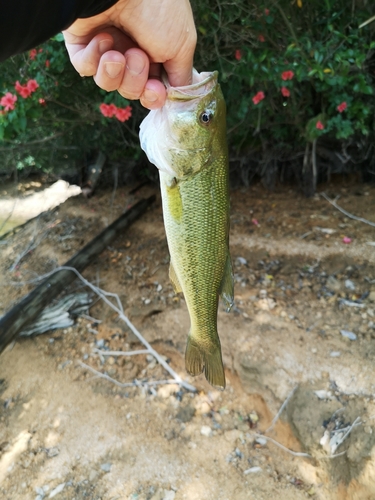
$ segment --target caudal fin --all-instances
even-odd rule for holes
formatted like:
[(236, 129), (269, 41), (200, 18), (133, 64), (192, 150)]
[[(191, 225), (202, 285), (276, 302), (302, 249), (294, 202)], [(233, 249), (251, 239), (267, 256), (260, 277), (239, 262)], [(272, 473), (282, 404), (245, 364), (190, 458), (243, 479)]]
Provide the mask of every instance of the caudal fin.
[(188, 337), (185, 355), (185, 363), (187, 372), (193, 376), (199, 375), (204, 371), (207, 380), (212, 386), (220, 387), (224, 389), (226, 384), (223, 364), (222, 360), (220, 342), (211, 345), (209, 349), (201, 345), (189, 335)]

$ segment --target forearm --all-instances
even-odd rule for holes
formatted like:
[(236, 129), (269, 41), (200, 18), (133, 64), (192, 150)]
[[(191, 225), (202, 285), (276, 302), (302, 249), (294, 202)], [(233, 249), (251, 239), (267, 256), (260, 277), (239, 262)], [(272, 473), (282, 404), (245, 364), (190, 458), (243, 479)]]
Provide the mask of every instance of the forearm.
[(100, 13), (112, 6), (118, 0), (22, 0), (16, 1), (0, 0), (0, 62), (11, 56), (30, 49), (47, 40), (54, 35), (70, 26), (76, 19), (90, 17)]

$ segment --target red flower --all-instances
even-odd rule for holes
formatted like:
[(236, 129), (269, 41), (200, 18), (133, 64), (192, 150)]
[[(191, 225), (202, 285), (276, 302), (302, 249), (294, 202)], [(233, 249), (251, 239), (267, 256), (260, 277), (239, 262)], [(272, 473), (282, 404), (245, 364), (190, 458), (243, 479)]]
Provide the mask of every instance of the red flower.
[(341, 113), (346, 109), (347, 109), (347, 104), (345, 101), (343, 102), (337, 106), (337, 110)]
[(319, 130), (323, 130), (325, 128), (323, 123), (319, 120), (316, 124), (316, 128)]
[(40, 98), (38, 101), (40, 105), (45, 106), (46, 104), (46, 102), (44, 98)]
[(48, 60), (46, 60), (45, 63), (46, 68), (49, 68), (50, 66), (50, 61)]
[(261, 42), (265, 42), (265, 37), (261, 34), (258, 35), (258, 40)]
[(115, 114), (116, 118), (121, 122), (125, 122), (125, 121), (129, 120), (132, 114), (132, 110), (131, 106), (128, 106), (124, 108), (117, 108)]
[(286, 71), (284, 71), (281, 76), (283, 81), (291, 80), (294, 76), (294, 72), (290, 70)]
[(266, 16), (267, 15), (268, 16), (270, 12), (270, 11), (267, 7), (264, 12)]
[(289, 97), (291, 95), (289, 89), (285, 87), (281, 87), (281, 92), (284, 97)]
[(113, 104), (109, 104), (102, 103), (99, 107), (100, 110), (103, 115), (104, 116), (110, 118), (116, 115), (117, 107)]
[(19, 82), (20, 81), (16, 81), (15, 88), (16, 91), (18, 92), (20, 96), (24, 98), (28, 98), (31, 94), (31, 90), (26, 86), (22, 86)]
[(15, 103), (17, 100), (17, 96), (12, 94), (9, 92), (8, 92), (1, 98), (0, 103), (0, 105), (4, 107), (6, 112), (14, 109), (15, 107)]
[(350, 244), (352, 241), (353, 240), (349, 237), (345, 236), (344, 238), (343, 236), (342, 242), (345, 244)]
[(256, 105), (265, 98), (265, 95), (263, 91), (259, 91), (252, 99), (252, 100), (255, 106)]
[(31, 79), (27, 82), (26, 86), (28, 90), (32, 93), (36, 91), (36, 90), (39, 86), (39, 85), (35, 79)]
[(37, 50), (34, 48), (35, 49), (31, 49), (29, 53), (29, 57), (32, 61), (33, 60), (36, 58), (37, 54)]
[(239, 61), (240, 59), (241, 61), (242, 55), (242, 54), (240, 50), (238, 48), (235, 52), (235, 59)]

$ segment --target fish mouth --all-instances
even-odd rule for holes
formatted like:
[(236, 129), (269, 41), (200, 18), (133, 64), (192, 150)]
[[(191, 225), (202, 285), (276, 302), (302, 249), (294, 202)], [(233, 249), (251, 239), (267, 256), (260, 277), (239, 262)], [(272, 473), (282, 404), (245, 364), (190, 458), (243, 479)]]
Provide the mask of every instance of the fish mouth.
[(217, 85), (218, 77), (218, 71), (198, 73), (194, 68), (193, 70), (193, 82), (191, 85), (180, 87), (172, 87), (167, 80), (166, 75), (164, 75), (163, 80), (167, 90), (167, 99), (178, 101), (187, 101), (199, 98), (207, 95)]

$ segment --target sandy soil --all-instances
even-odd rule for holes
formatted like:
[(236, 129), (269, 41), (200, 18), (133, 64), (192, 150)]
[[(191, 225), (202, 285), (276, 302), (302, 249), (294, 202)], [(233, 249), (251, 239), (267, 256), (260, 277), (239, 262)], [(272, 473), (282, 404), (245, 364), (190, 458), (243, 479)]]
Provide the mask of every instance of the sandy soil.
[[(151, 344), (180, 376), (197, 388), (194, 394), (175, 385), (148, 387), (121, 387), (99, 378), (79, 364), (79, 360), (121, 382), (163, 380), (167, 374), (149, 355), (127, 357), (99, 356), (92, 349), (123, 350), (143, 348), (116, 313), (99, 300), (90, 308), (90, 315), (98, 321), (79, 318), (73, 327), (18, 341), (0, 356), (0, 498), (9, 500), (76, 499), (192, 500), (275, 499), (363, 500), (375, 498), (375, 404), (374, 400), (375, 316), (375, 262), (375, 228), (347, 218), (319, 195), (309, 200), (286, 188), (271, 194), (260, 186), (232, 191), (231, 247), (236, 283), (236, 305), (229, 314), (220, 308), (219, 328), (228, 385), (224, 393), (212, 389), (201, 376), (194, 380), (185, 374), (183, 357), (189, 320), (183, 298), (175, 296), (168, 279), (168, 252), (164, 233), (160, 200), (84, 272), (85, 278), (120, 297), (126, 314)], [(118, 189), (113, 201), (111, 192), (97, 193), (91, 200), (78, 196), (31, 222), (0, 246), (0, 315), (36, 285), (30, 281), (62, 264), (135, 201), (156, 191), (149, 186), (130, 196), (128, 188)], [(339, 204), (356, 215), (375, 221), (375, 186), (336, 185), (325, 187), (331, 198), (340, 195)], [(14, 272), (9, 269), (25, 251), (33, 238), (37, 245), (20, 260)], [(289, 397), (287, 404), (273, 428), (268, 429), (282, 404)], [(262, 433), (297, 454), (285, 451), (269, 440), (261, 438)], [(66, 292), (83, 290), (78, 280)], [(352, 239), (351, 244), (343, 244), (344, 236)]]

